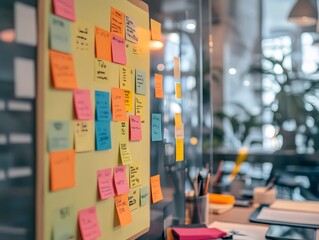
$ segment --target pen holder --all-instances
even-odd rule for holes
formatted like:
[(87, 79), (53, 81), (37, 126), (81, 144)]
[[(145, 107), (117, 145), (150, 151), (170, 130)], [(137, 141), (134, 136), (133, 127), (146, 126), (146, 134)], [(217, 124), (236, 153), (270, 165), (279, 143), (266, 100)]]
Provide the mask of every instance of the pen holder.
[(253, 191), (253, 199), (254, 203), (265, 204), (270, 204), (274, 202), (276, 198), (277, 193), (276, 188), (274, 188), (267, 190), (267, 188), (265, 187), (255, 187)]
[(186, 212), (185, 216), (186, 218), (185, 223), (188, 224), (204, 224), (208, 225), (209, 217), (209, 203), (208, 194), (205, 195), (196, 197), (188, 198), (186, 198)]

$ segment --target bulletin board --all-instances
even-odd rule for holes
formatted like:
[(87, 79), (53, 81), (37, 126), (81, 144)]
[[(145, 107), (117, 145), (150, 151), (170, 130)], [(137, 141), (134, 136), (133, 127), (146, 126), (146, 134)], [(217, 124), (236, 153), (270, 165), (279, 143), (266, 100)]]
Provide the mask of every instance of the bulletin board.
[[(78, 213), (84, 209), (95, 207), (101, 234), (97, 239), (134, 239), (148, 231), (150, 224), (150, 195), (149, 191), (150, 185), (150, 56), (148, 45), (150, 37), (149, 28), (149, 13), (127, 0), (75, 0), (75, 20), (70, 21), (71, 29), (71, 50), (68, 54), (73, 56), (75, 75), (77, 86), (70, 89), (58, 89), (54, 82), (52, 70), (50, 66), (50, 50), (52, 42), (50, 44), (50, 23), (54, 9), (52, 5), (52, 0), (42, 0), (39, 5), (39, 71), (38, 98), (37, 145), (38, 149), (37, 196), (37, 239), (55, 239), (54, 232), (58, 228), (64, 228), (65, 232), (75, 231), (75, 239), (82, 239), (78, 218)], [(110, 121), (111, 148), (106, 150), (97, 150), (96, 129), (96, 106), (95, 91), (109, 92), (109, 103), (111, 108), (111, 96), (112, 88), (119, 88), (120, 82), (120, 69), (123, 65), (109, 61), (105, 62), (107, 74), (106, 78), (97, 77), (97, 64), (95, 44), (95, 25), (110, 32), (111, 8), (115, 8), (134, 20), (138, 39), (137, 44), (125, 39), (125, 49), (127, 61), (126, 65), (132, 69), (133, 77), (131, 88), (132, 96), (132, 109), (126, 112), (128, 130), (127, 135), (130, 136), (129, 116), (143, 114), (141, 118), (142, 140), (136, 141), (125, 140), (130, 150), (133, 163), (139, 163), (140, 169), (141, 181), (138, 187), (133, 189), (147, 189), (148, 199), (146, 204), (131, 211), (132, 222), (124, 226), (120, 226), (118, 215), (116, 210), (114, 196), (101, 200), (98, 187), (97, 172), (103, 169), (113, 168), (123, 165), (120, 153), (120, 142), (123, 142), (122, 127), (122, 121)], [(90, 90), (90, 97), (94, 120), (90, 120), (94, 135), (92, 136), (93, 150), (90, 150), (92, 142), (83, 144), (81, 148), (87, 148), (84, 152), (75, 152), (75, 186), (66, 186), (62, 189), (52, 187), (52, 169), (50, 165), (50, 153), (48, 136), (52, 122), (68, 122), (71, 127), (66, 130), (71, 141), (71, 150), (75, 148), (75, 123), (78, 117), (74, 104), (74, 96), (73, 89), (79, 89)], [(141, 96), (136, 93), (135, 74), (137, 70), (144, 73), (145, 86), (143, 113), (136, 109), (137, 97)], [(56, 224), (56, 213), (65, 208), (72, 210), (72, 221), (60, 226)], [(80, 31), (86, 32), (85, 43), (77, 43)], [(126, 175), (129, 183), (129, 165), (127, 165)], [(60, 173), (56, 173), (55, 178), (59, 178)]]

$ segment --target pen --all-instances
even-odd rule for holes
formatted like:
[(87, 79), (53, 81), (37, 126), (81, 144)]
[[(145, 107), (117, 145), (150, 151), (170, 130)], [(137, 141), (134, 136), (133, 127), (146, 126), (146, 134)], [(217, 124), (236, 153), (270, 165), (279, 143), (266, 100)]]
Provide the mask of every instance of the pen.
[(206, 195), (208, 192), (208, 190), (210, 182), (211, 176), (210, 172), (207, 174), (205, 186), (204, 190), (203, 195)]
[(213, 185), (216, 185), (218, 182), (222, 174), (223, 164), (224, 166), (224, 161), (222, 161), (224, 160), (220, 161), (216, 174), (213, 181)]
[(277, 176), (276, 176), (274, 177), (273, 177), (269, 183), (266, 187), (266, 188), (265, 192), (269, 191), (274, 187), (276, 182), (277, 182)]

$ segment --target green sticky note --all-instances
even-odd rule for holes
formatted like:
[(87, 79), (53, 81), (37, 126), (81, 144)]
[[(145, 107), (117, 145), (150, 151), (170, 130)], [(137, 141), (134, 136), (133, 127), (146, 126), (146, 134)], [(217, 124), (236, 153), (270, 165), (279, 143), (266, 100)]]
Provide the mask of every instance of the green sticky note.
[(59, 51), (67, 53), (71, 53), (71, 26), (70, 22), (54, 15), (50, 15), (50, 48)]
[(75, 239), (76, 235), (76, 219), (74, 213), (74, 207), (72, 206), (68, 206), (55, 210), (54, 214), (53, 225), (53, 240), (70, 240)]
[(68, 150), (73, 148), (73, 141), (71, 129), (72, 131), (72, 129), (69, 121), (53, 121), (48, 123), (48, 136), (49, 152), (57, 151), (62, 150)]
[(140, 190), (140, 206), (145, 206), (149, 201), (149, 193), (148, 188), (146, 185), (144, 188), (143, 186)]

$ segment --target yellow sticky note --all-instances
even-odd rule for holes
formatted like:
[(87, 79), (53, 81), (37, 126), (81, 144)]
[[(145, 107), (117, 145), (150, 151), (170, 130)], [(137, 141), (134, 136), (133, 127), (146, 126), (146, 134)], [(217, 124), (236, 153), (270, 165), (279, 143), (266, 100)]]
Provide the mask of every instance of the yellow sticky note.
[(75, 121), (74, 124), (74, 132), (75, 146), (75, 150), (76, 152), (80, 152), (93, 151), (94, 149), (94, 133), (95, 133), (93, 125), (93, 121), (88, 121), (84, 120), (82, 121)]
[(184, 144), (183, 139), (176, 139), (176, 160), (177, 162), (182, 161), (184, 161)]
[(88, 26), (90, 25), (83, 23), (77, 23), (73, 25), (75, 29), (74, 32), (74, 46), (76, 50), (85, 51), (92, 49), (92, 46), (94, 42), (93, 39), (92, 31), (91, 27)]
[(125, 66), (120, 66), (120, 85), (119, 87), (123, 89), (132, 90), (133, 73), (133, 69), (129, 67)]
[(129, 140), (128, 135), (128, 122), (120, 122), (120, 131), (119, 129), (120, 135), (120, 142), (127, 142)]
[(160, 74), (155, 74), (154, 78), (155, 82), (155, 98), (164, 98), (163, 83), (163, 76)]
[(135, 188), (139, 186), (141, 186), (141, 179), (142, 181), (141, 174), (141, 168), (140, 163), (136, 162), (130, 165), (129, 179), (130, 184), (130, 188)]
[(133, 108), (133, 91), (129, 90), (126, 90), (125, 88), (124, 92), (125, 106), (126, 112), (131, 112)]
[(182, 117), (181, 113), (175, 113), (175, 126), (180, 126), (178, 127), (182, 126)]
[(123, 166), (124, 165), (128, 165), (132, 164), (132, 159), (131, 154), (128, 143), (126, 142), (120, 142), (120, 153)]
[(130, 210), (131, 211), (138, 209), (140, 204), (139, 205), (140, 201), (139, 202), (140, 194), (140, 189), (136, 188), (138, 189), (131, 189), (128, 197), (129, 204)]
[(161, 41), (161, 23), (158, 22), (152, 19), (151, 20), (151, 39), (154, 40)]
[(177, 82), (175, 84), (175, 96), (177, 99), (181, 99), (182, 98), (181, 83)]
[(145, 120), (146, 114), (146, 97), (141, 95), (136, 95), (135, 98), (135, 115), (139, 115), (142, 122), (146, 121)]
[(180, 79), (181, 78), (180, 63), (180, 58), (175, 56), (174, 59), (174, 78)]
[(132, 223), (132, 217), (130, 211), (128, 199), (128, 193), (126, 193), (121, 195), (115, 196), (115, 204), (117, 212), (118, 218), (119, 218), (120, 226), (125, 226), (131, 223)]
[(161, 187), (160, 179), (160, 175), (156, 175), (151, 177), (151, 189), (152, 199), (152, 203), (156, 203), (162, 200), (163, 198)]
[(109, 63), (106, 61), (101, 59), (97, 59), (96, 57), (95, 62), (95, 72), (94, 70), (95, 77), (95, 81), (100, 82), (107, 82), (109, 79), (109, 68), (110, 70)]

